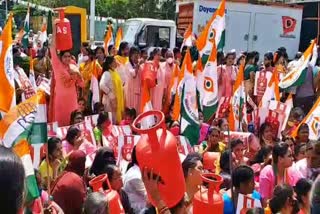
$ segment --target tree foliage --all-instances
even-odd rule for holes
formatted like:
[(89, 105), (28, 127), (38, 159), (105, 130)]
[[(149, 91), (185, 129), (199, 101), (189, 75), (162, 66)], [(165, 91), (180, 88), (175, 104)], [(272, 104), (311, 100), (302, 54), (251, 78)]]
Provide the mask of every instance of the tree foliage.
[[(106, 17), (110, 17), (122, 19), (126, 19), (136, 17), (160, 18), (163, 19), (174, 19), (175, 15), (175, 0), (169, 0), (161, 1), (161, 5), (159, 0), (96, 0), (96, 15)], [(89, 14), (90, 10), (89, 0), (34, 0), (31, 2), (45, 6), (51, 7), (51, 8), (64, 6), (71, 5), (79, 7), (86, 8)]]

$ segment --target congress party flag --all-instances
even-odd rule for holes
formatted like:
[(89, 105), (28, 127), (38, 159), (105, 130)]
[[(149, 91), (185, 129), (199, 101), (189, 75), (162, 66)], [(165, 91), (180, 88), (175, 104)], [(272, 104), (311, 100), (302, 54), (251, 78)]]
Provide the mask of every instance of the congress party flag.
[(244, 64), (240, 65), (239, 72), (233, 88), (233, 95), (230, 102), (229, 122), (230, 130), (233, 131), (238, 131), (240, 130), (243, 119), (245, 119), (244, 109), (245, 103), (245, 92), (243, 80), (244, 74)]
[(307, 124), (309, 128), (309, 139), (312, 140), (318, 140), (320, 136), (320, 98), (318, 98), (316, 102), (305, 118), (301, 121), (300, 125), (293, 131), (292, 136), (296, 138), (297, 134), (299, 128), (301, 124)]
[(181, 51), (184, 46), (191, 47), (193, 46), (192, 42), (194, 38), (192, 30), (192, 26), (193, 25), (189, 24), (187, 29), (186, 30), (184, 34), (184, 38), (183, 42), (181, 46)]
[(35, 199), (39, 197), (39, 192), (37, 183), (36, 178), (34, 172), (34, 170), (30, 153), (30, 148), (27, 140), (25, 139), (20, 139), (14, 147), (13, 150), (20, 158), (23, 164), (25, 170), (26, 186), (26, 202), (30, 203), (31, 202)]
[(213, 15), (205, 27), (205, 28), (201, 33), (198, 38), (196, 44), (200, 54), (200, 56), (206, 55), (209, 56), (211, 52), (214, 40), (218, 50), (222, 50), (225, 44), (225, 0), (222, 0), (218, 8)]
[(14, 79), (13, 60), (12, 47), (13, 43), (12, 38), (12, 28), (13, 18), (12, 14), (10, 14), (7, 22), (2, 32), (1, 38), (2, 42), (1, 54), (0, 55), (0, 89), (1, 87), (0, 94), (0, 111), (7, 112), (16, 104), (15, 92)]
[(181, 98), (181, 134), (187, 138), (192, 145), (196, 145), (198, 143), (200, 126), (199, 119), (198, 104), (198, 100), (196, 86), (196, 80), (193, 71), (191, 57), (189, 49), (188, 48), (184, 61), (184, 68), (183, 66), (184, 71), (183, 88)]
[(202, 104), (201, 102), (203, 109), (204, 121), (209, 121), (213, 117), (216, 112), (219, 103), (218, 100), (218, 83), (217, 62), (217, 52), (216, 48), (215, 43), (213, 43), (212, 50), (209, 58), (207, 62), (203, 71), (203, 81), (202, 85), (203, 89), (201, 90), (203, 91)]
[(299, 86), (303, 84), (305, 80), (308, 66), (311, 56), (313, 56), (313, 59), (317, 59), (318, 54), (317, 51), (317, 47), (316, 43), (317, 43), (316, 39), (311, 42), (311, 43), (308, 48), (300, 58), (294, 65), (286, 75), (281, 80), (279, 83), (279, 87), (283, 89), (287, 89), (293, 86)]

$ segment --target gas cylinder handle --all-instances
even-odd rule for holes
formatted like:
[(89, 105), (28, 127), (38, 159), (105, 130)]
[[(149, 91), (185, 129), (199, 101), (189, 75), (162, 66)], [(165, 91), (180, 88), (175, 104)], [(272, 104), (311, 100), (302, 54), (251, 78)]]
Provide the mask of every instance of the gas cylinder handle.
[[(140, 134), (144, 134), (157, 133), (155, 132), (159, 129), (163, 129), (164, 132), (166, 130), (165, 121), (165, 117), (163, 112), (155, 110), (150, 110), (152, 111), (148, 111), (141, 114), (133, 121), (132, 125), (132, 129), (136, 132)], [(152, 127), (151, 128), (143, 129), (137, 127), (137, 124), (141, 123), (141, 120), (149, 116), (156, 116), (159, 121)]]
[[(154, 110), (150, 110), (152, 111), (148, 111), (141, 114), (133, 121), (132, 125), (132, 129), (136, 132), (140, 134), (147, 134), (150, 140), (150, 145), (152, 149), (153, 150), (157, 150), (159, 147), (161, 140), (160, 141), (158, 140), (157, 131), (159, 129), (163, 129), (161, 138), (162, 137), (166, 137), (166, 132), (165, 117), (163, 112)], [(157, 122), (153, 127), (144, 129), (138, 128), (137, 129), (137, 124), (141, 123), (141, 120), (150, 116), (156, 116), (157, 118)]]
[(92, 187), (94, 192), (101, 190), (102, 188), (103, 183), (106, 182), (108, 186), (109, 189), (112, 190), (108, 177), (109, 176), (105, 173), (106, 174), (102, 174), (96, 177), (89, 181), (89, 185)]
[(213, 195), (214, 191), (219, 192), (220, 185), (222, 184), (223, 180), (224, 179), (220, 176), (213, 173), (203, 173), (201, 176), (203, 181), (209, 184), (208, 193), (208, 200), (213, 200)]

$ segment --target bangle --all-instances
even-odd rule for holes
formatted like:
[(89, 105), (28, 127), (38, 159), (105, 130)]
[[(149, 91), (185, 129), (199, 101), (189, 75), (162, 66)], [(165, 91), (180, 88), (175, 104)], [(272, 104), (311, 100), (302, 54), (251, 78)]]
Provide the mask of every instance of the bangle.
[(162, 214), (169, 210), (170, 209), (166, 206), (165, 206), (160, 209), (158, 211), (159, 214)]

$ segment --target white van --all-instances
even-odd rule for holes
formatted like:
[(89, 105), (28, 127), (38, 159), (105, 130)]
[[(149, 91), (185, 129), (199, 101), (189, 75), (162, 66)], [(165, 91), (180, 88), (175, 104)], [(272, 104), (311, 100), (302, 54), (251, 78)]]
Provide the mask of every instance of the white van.
[(171, 20), (161, 20), (145, 18), (134, 18), (132, 19), (128, 19), (123, 25), (123, 41), (125, 41), (132, 45), (138, 46), (140, 48), (146, 48), (155, 47), (168, 48), (173, 49), (176, 44), (176, 23)]

